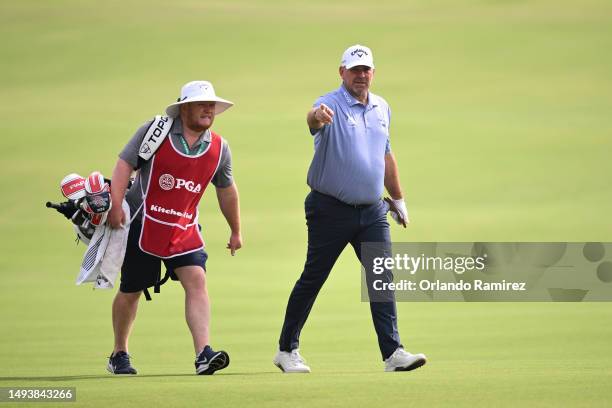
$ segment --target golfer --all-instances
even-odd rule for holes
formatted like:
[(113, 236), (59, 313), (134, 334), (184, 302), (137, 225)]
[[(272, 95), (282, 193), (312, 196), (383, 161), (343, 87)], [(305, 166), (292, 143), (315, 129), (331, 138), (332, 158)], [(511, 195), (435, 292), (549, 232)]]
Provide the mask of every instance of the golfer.
[[(362, 264), (361, 243), (366, 242), (390, 243), (389, 225), (386, 216), (390, 206), (381, 199), (384, 186), (392, 198), (391, 204), (396, 212), (391, 214), (397, 223), (409, 220), (400, 185), (398, 168), (389, 143), (390, 110), (386, 100), (368, 91), (374, 76), (374, 63), (371, 49), (361, 45), (353, 45), (343, 53), (339, 71), (342, 83), (339, 88), (317, 99), (307, 116), (307, 123), (314, 138), (314, 156), (308, 172), (307, 181), (311, 189), (305, 200), (305, 209), (308, 231), (308, 250), (304, 269), (290, 294), (279, 342), (279, 351), (273, 361), (284, 373), (311, 372), (299, 352), (299, 336), (319, 292), (341, 252), (350, 243)], [(408, 371), (426, 364), (426, 357), (422, 354), (413, 355), (403, 349), (398, 331), (395, 299), (392, 293), (388, 301), (370, 303), (372, 317), (386, 371)]]
[[(211, 374), (228, 366), (230, 357), (223, 351), (214, 351), (209, 344), (210, 306), (205, 275), (207, 255), (198, 225), (198, 204), (209, 182), (215, 186), (220, 208), (232, 231), (227, 247), (233, 255), (242, 245), (238, 191), (232, 179), (231, 156), (227, 141), (210, 129), (216, 117), (234, 104), (217, 96), (211, 83), (204, 81), (192, 81), (183, 86), (178, 102), (169, 105), (165, 111), (173, 121), (168, 134), (150, 159), (145, 161), (139, 155), (143, 140), (154, 121), (147, 121), (136, 133), (121, 152), (113, 173), (111, 189), (112, 205), (108, 220), (114, 229), (127, 222), (121, 205), (124, 195), (131, 209), (131, 222), (125, 258), (122, 268), (120, 288), (113, 302), (112, 315), (115, 343), (107, 368), (113, 374), (136, 374), (128, 353), (128, 339), (134, 322), (141, 293), (149, 288), (160, 284), (160, 269), (162, 260), (171, 279), (179, 280), (185, 291), (185, 315), (193, 340), (196, 355), (195, 366), (197, 374)], [(138, 171), (133, 185), (126, 194), (129, 178), (134, 169)]]

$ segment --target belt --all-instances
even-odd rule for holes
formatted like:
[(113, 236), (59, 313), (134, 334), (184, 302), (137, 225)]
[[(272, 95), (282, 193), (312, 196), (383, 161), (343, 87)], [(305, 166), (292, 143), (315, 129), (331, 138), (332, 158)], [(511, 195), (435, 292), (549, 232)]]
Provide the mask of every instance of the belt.
[(317, 195), (319, 195), (327, 199), (333, 200), (339, 204), (353, 208), (357, 209), (361, 209), (369, 207), (375, 204), (355, 204), (347, 203), (341, 200), (340, 200), (333, 196), (326, 194), (320, 192), (316, 190), (311, 190), (311, 192)]

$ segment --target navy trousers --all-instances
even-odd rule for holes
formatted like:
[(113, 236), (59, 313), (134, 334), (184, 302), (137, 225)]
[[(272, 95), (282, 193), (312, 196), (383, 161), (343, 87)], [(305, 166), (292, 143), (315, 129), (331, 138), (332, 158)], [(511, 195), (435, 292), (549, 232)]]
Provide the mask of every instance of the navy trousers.
[[(381, 200), (375, 204), (367, 206), (352, 206), (327, 195), (312, 191), (305, 199), (305, 210), (308, 229), (308, 246), (307, 257), (303, 272), (293, 288), (289, 298), (279, 343), (280, 350), (289, 352), (299, 347), (299, 336), (319, 292), (337, 259), (349, 242), (363, 265), (361, 242), (383, 242), (390, 243), (390, 232), (386, 215), (388, 208), (386, 203)], [(392, 296), (391, 301), (379, 302), (370, 302), (371, 313), (382, 357), (386, 359), (401, 345), (397, 325), (397, 316), (395, 300)]]

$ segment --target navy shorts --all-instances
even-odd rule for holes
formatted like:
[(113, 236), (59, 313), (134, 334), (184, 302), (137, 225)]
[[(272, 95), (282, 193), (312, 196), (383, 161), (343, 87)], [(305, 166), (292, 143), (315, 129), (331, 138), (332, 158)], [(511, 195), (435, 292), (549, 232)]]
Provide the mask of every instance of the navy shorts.
[(185, 266), (200, 266), (206, 271), (207, 254), (202, 248), (201, 250), (167, 259), (163, 259), (146, 253), (141, 250), (139, 246), (139, 240), (141, 228), (141, 222), (135, 221), (131, 224), (129, 233), (125, 256), (121, 271), (121, 278), (120, 291), (126, 293), (135, 293), (153, 286), (163, 278), (161, 271), (162, 260), (172, 280), (179, 280), (174, 271), (177, 268)]

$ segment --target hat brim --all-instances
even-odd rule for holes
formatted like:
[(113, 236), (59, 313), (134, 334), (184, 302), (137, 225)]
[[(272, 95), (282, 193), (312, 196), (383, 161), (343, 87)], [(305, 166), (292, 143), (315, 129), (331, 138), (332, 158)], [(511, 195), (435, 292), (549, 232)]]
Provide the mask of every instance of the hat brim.
[(196, 97), (194, 98), (188, 98), (182, 101), (176, 102), (170, 105), (166, 109), (166, 114), (170, 117), (175, 118), (179, 116), (180, 109), (180, 105), (188, 103), (197, 102), (215, 102), (215, 115), (218, 115), (233, 106), (233, 102), (218, 97), (212, 98)]
[(350, 63), (344, 66), (346, 69), (350, 69), (357, 66), (366, 66), (372, 69), (375, 69), (375, 67), (373, 63), (371, 64), (364, 63), (361, 61), (357, 61), (353, 63)]

